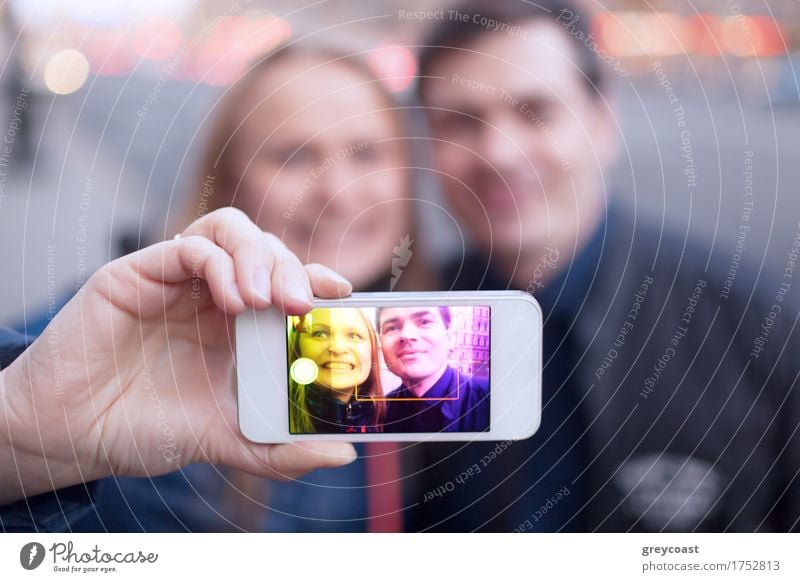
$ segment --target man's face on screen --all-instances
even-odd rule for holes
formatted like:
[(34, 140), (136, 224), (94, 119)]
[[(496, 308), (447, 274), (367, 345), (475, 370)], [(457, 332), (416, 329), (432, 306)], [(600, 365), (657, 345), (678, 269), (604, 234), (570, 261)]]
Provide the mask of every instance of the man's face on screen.
[(450, 346), (446, 327), (438, 308), (431, 308), (410, 307), (412, 308), (384, 308), (380, 313), (379, 329), (383, 354), (386, 364), (390, 371), (401, 378), (407, 384), (421, 381), (440, 371), (447, 361)]

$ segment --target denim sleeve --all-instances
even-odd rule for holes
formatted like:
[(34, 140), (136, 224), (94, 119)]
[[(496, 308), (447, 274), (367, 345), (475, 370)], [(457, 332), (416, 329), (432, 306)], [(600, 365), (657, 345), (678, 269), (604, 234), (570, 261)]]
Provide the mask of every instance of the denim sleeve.
[(30, 337), (16, 332), (7, 328), (0, 327), (0, 369), (7, 367), (12, 362), (23, 352), (32, 341)]
[(26, 532), (55, 533), (72, 531), (71, 525), (79, 520), (94, 509), (94, 499), (100, 482), (92, 482), (77, 485), (23, 499), (6, 506), (0, 506), (0, 530), (7, 533), (14, 532)]
[[(0, 532), (59, 532), (70, 531), (70, 525), (93, 509), (93, 498), (99, 484), (95, 483), (81, 484), (23, 499), (6, 506), (0, 506)], [(7, 367), (31, 344), (32, 338), (0, 327), (0, 369)]]

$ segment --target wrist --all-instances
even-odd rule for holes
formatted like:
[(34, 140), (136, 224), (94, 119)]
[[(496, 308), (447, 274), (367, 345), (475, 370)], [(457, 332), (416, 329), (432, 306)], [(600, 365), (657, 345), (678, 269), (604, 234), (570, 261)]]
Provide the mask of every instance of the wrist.
[(30, 352), (21, 356), (10, 366), (0, 372), (0, 506), (20, 499), (98, 478), (97, 471), (81, 461), (75, 448), (82, 436), (70, 433), (64, 406), (58, 398), (48, 397), (47, 391), (37, 390), (35, 369), (41, 377), (46, 364), (42, 362), (32, 362)]
[(0, 505), (4, 505), (24, 497), (24, 482), (18, 470), (20, 462), (27, 463), (26, 458), (20, 459), (21, 456), (27, 457), (15, 445), (18, 440), (24, 439), (19, 420), (22, 406), (21, 397), (26, 391), (25, 386), (21, 384), (17, 366), (12, 365), (0, 371)]

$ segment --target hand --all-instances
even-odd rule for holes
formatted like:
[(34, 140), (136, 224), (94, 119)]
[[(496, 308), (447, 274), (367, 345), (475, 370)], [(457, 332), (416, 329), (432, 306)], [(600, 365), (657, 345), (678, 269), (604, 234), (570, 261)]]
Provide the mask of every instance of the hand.
[(291, 478), (315, 468), (343, 465), (356, 458), (351, 444), (312, 442), (308, 444), (258, 445), (245, 440), (238, 429), (234, 371), (234, 316), (248, 308), (267, 309), (274, 305), (287, 314), (301, 315), (311, 309), (312, 294), (329, 299), (350, 294), (351, 284), (323, 265), (303, 265), (275, 236), (261, 232), (240, 210), (220, 209), (196, 221), (176, 240), (160, 243), (115, 261), (99, 270), (53, 320), (40, 338), (0, 376), (0, 472), (0, 503), (108, 475), (155, 476), (194, 462), (218, 463), (270, 478)]

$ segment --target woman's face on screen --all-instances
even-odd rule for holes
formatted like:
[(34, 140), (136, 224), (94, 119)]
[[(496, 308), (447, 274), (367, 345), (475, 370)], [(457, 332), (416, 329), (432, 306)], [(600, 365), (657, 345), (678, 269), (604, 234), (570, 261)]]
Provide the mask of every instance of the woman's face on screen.
[(319, 262), (337, 270), (357, 287), (370, 284), (390, 271), (393, 249), (410, 230), (404, 142), (400, 139), (397, 117), (377, 87), (377, 83), (346, 64), (320, 61), (318, 57), (294, 55), (279, 61), (263, 73), (242, 103), (241, 124), (235, 135), (233, 144), (235, 175), (242, 177), (234, 202), (264, 229), (276, 233), (303, 262)]
[(369, 376), (372, 363), (373, 346), (367, 323), (362, 315), (356, 309), (339, 308), (335, 309), (314, 309), (305, 320), (305, 331), (301, 332), (299, 338), (299, 355), (315, 362), (319, 371), (315, 384), (333, 391), (352, 394), (355, 387), (363, 385)]

